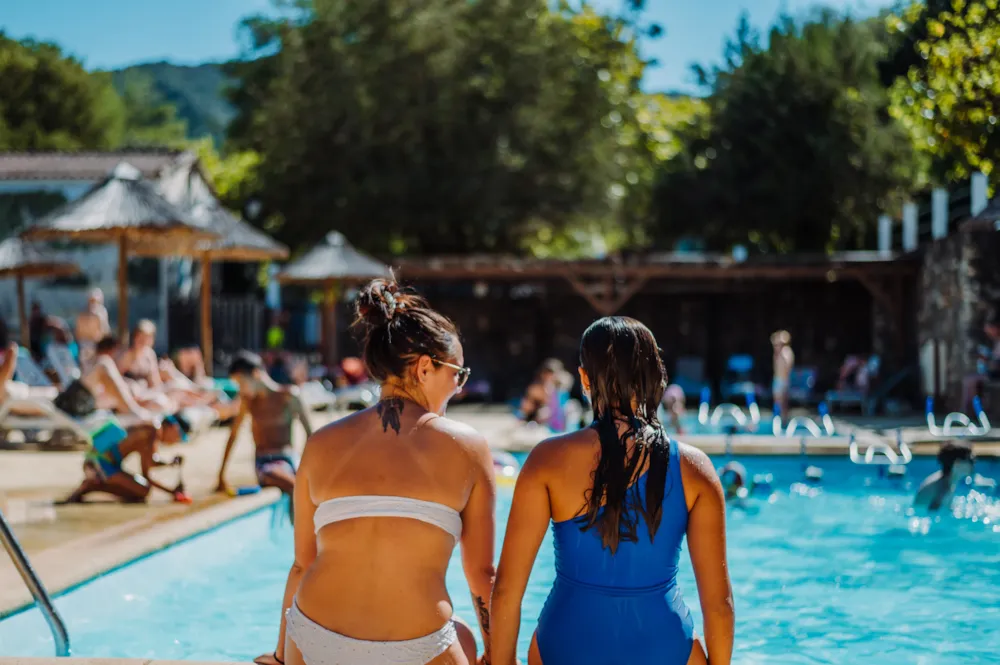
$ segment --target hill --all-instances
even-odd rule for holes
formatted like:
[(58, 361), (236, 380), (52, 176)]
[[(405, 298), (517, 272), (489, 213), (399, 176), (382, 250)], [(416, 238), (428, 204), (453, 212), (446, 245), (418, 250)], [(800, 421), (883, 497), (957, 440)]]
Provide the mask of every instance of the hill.
[(192, 66), (175, 65), (167, 62), (157, 62), (137, 65), (111, 72), (114, 84), (120, 93), (124, 90), (125, 82), (129, 77), (141, 77), (147, 79), (155, 92), (163, 101), (171, 104), (176, 108), (178, 117), (186, 121), (189, 138), (199, 138), (210, 135), (218, 145), (224, 140), (226, 129), (235, 112), (224, 96), (224, 90), (228, 82), (220, 64), (208, 63)]

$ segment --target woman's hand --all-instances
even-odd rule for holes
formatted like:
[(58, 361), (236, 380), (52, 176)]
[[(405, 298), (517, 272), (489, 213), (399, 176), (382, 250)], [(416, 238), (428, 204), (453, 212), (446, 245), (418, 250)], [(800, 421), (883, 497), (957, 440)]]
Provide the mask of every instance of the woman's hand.
[(284, 665), (283, 661), (278, 660), (276, 653), (272, 653), (270, 654), (265, 654), (258, 657), (252, 661), (257, 665)]

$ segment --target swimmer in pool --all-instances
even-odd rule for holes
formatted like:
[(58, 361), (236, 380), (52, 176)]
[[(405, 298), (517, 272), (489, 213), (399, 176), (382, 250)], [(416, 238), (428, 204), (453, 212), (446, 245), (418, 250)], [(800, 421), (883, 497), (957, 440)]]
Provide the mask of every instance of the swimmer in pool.
[(240, 351), (235, 357), (229, 369), (229, 377), (239, 385), (240, 409), (231, 426), (231, 432), (226, 445), (219, 473), (217, 491), (225, 493), (229, 489), (225, 480), (226, 466), (242, 423), (249, 415), (255, 449), (255, 466), (259, 485), (276, 487), (291, 499), (294, 490), (296, 467), (293, 457), (293, 426), (296, 419), (301, 422), (307, 438), (313, 434), (306, 410), (298, 396), (297, 387), (279, 385), (268, 375), (259, 356), (247, 351)]
[(942, 507), (950, 504), (957, 486), (959, 482), (972, 475), (974, 470), (974, 453), (971, 446), (967, 441), (953, 440), (943, 443), (937, 456), (941, 469), (928, 476), (921, 484), (914, 501), (914, 506), (924, 506), (930, 511), (937, 511)]
[(746, 499), (749, 495), (749, 490), (747, 486), (747, 473), (745, 467), (740, 463), (735, 461), (731, 461), (718, 470), (718, 473), (725, 495), (727, 501), (738, 499)]

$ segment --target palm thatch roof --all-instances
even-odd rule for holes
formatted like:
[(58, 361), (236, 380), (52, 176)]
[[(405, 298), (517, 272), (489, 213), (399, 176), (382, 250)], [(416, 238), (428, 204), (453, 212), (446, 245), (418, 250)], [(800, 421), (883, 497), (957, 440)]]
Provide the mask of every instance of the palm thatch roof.
[(390, 267), (354, 248), (341, 233), (335, 231), (328, 234), (325, 241), (288, 265), (277, 276), (278, 281), (285, 284), (320, 285), (341, 281), (358, 281), (391, 276)]
[(214, 239), (214, 234), (204, 230), (181, 209), (168, 202), (151, 182), (143, 179), (139, 170), (122, 161), (109, 175), (80, 198), (67, 203), (44, 217), (23, 232), (24, 237), (32, 240), (61, 238), (89, 242), (114, 242), (126, 238), (130, 240), (145, 239), (146, 244), (159, 240), (161, 254), (181, 255), (194, 241)]
[(0, 277), (10, 277), (14, 276), (29, 277), (52, 277), (70, 275), (80, 272), (79, 266), (50, 253), (45, 248), (16, 237), (12, 237), (0, 242)]

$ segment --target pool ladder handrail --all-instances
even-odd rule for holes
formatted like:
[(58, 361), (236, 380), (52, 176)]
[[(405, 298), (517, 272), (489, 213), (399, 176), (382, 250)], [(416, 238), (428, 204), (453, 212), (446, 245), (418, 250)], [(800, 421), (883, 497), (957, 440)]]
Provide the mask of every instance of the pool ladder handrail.
[[(864, 455), (860, 454), (859, 448), (854, 434), (850, 434), (849, 451), (849, 458), (854, 464), (892, 466), (909, 464), (912, 459), (912, 452), (902, 437), (902, 431), (897, 429), (897, 443), (898, 453), (882, 440), (868, 446)], [(876, 459), (877, 454), (882, 456)]]
[(57, 657), (67, 657), (71, 655), (70, 641), (65, 624), (40, 579), (36, 573), (1, 510), (0, 511), (0, 540), (18, 571), (47, 622), (52, 633)]
[(721, 403), (712, 410), (710, 406), (711, 398), (711, 390), (705, 387), (702, 391), (698, 414), (698, 420), (701, 425), (708, 425), (717, 426), (721, 423), (723, 418), (729, 417), (738, 427), (745, 429), (749, 426), (756, 427), (760, 421), (760, 412), (755, 395), (751, 392), (746, 393), (747, 410), (733, 403)]
[(818, 409), (822, 424), (822, 429), (816, 421), (806, 416), (798, 416), (791, 418), (787, 426), (783, 427), (779, 407), (776, 403), (772, 420), (772, 432), (774, 436), (794, 437), (800, 427), (807, 431), (809, 435), (816, 438), (824, 436), (831, 437), (836, 434), (834, 423), (825, 402), (820, 402)]
[[(973, 408), (979, 420), (978, 426), (973, 423), (970, 417), (963, 413), (953, 412), (946, 415), (941, 427), (937, 426), (934, 411), (934, 400), (933, 396), (928, 396), (926, 402), (926, 418), (928, 430), (933, 436), (956, 437), (970, 437), (983, 436), (989, 433), (992, 427), (988, 417), (982, 407), (980, 398), (976, 396), (973, 400)], [(958, 431), (952, 431), (952, 427), (957, 424), (963, 429)]]

